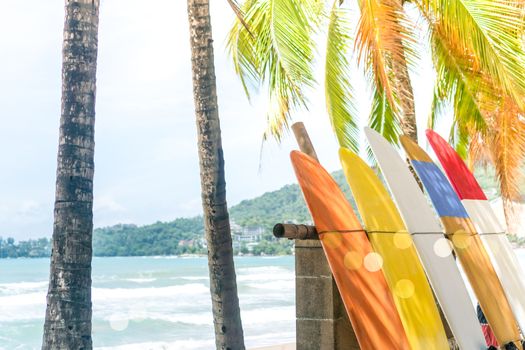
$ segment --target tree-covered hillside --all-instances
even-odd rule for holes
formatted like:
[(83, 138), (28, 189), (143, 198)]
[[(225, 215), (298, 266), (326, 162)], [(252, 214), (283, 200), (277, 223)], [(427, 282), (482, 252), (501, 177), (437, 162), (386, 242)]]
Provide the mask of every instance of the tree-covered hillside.
[(33, 258), (46, 257), (50, 256), (51, 252), (51, 240), (44, 238), (33, 240), (32, 239), (24, 241), (17, 242), (12, 238), (2, 239), (4, 238), (0, 237), (0, 258), (35, 257)]
[(180, 218), (170, 222), (159, 222), (149, 225), (141, 226), (121, 224), (109, 227), (96, 229), (94, 231), (93, 243), (94, 253), (97, 256), (131, 256), (154, 255), (175, 255), (197, 253), (201, 253), (203, 249), (203, 245), (200, 239), (203, 235), (203, 222), (202, 217), (196, 217), (192, 218)]
[(249, 200), (245, 200), (230, 208), (230, 217), (238, 224), (242, 226), (254, 226), (256, 225), (263, 226), (268, 229), (272, 228), (275, 223), (286, 221), (303, 222), (310, 222), (311, 219), (306, 207), (300, 190), (297, 185), (287, 185), (276, 191), (266, 193), (259, 197)]
[[(206, 252), (203, 236), (203, 227), (202, 216), (191, 218), (182, 218), (169, 222), (158, 222), (154, 224), (145, 226), (127, 225), (116, 225), (111, 227), (96, 229), (94, 233), (94, 253), (98, 256), (132, 255), (164, 255), (197, 254)], [(245, 253), (250, 252), (254, 254), (283, 254), (291, 252), (292, 244), (285, 240), (275, 240), (271, 231), (274, 225), (281, 222), (311, 223), (311, 217), (305, 205), (302, 194), (297, 184), (289, 184), (278, 190), (266, 193), (253, 199), (245, 200), (230, 208), (230, 219), (237, 225), (241, 227), (263, 227), (263, 234), (251, 243), (240, 242), (237, 251)], [(350, 192), (341, 170), (332, 174), (335, 179), (348, 197)], [(251, 244), (250, 250), (246, 247)]]
[[(94, 230), (93, 247), (95, 256), (128, 256), (153, 255), (206, 254), (202, 216), (190, 218), (180, 218), (170, 222), (158, 222), (150, 225), (138, 226), (131, 224), (121, 224)], [(230, 208), (230, 217), (236, 228), (247, 228), (262, 227), (262, 234), (252, 241), (247, 242), (239, 240), (235, 245), (238, 252), (258, 254), (283, 254), (290, 253), (292, 244), (286, 240), (275, 240), (270, 231), (277, 222), (311, 223), (311, 217), (306, 207), (299, 187), (295, 183), (285, 186), (278, 190), (266, 193), (253, 199), (245, 200)], [(16, 242), (12, 239), (0, 240), (0, 257), (41, 256), (49, 256), (50, 248), (49, 241), (44, 240)], [(490, 199), (498, 195), (497, 186), (493, 169), (476, 169), (476, 176)], [(350, 192), (342, 171), (336, 171), (332, 175), (349, 200), (351, 204), (355, 208)]]
[[(191, 218), (180, 218), (170, 222), (158, 222), (151, 225), (139, 226), (122, 224), (95, 230), (93, 243), (95, 256), (144, 255), (172, 255), (206, 253), (205, 247), (202, 216)], [(292, 243), (285, 240), (276, 241), (273, 237), (271, 231), (274, 225), (281, 222), (311, 223), (311, 218), (305, 205), (303, 197), (298, 185), (292, 184), (285, 186), (278, 190), (266, 193), (253, 199), (245, 200), (230, 208), (230, 219), (236, 224), (242, 227), (263, 227), (264, 233), (256, 241), (252, 243), (251, 252), (255, 254), (282, 254), (291, 252)], [(332, 174), (348, 196), (349, 190), (341, 170)], [(238, 250), (247, 253), (246, 244), (242, 243)]]
[[(263, 226), (269, 230), (277, 223), (285, 222), (289, 221), (297, 223), (311, 223), (311, 218), (306, 206), (300, 189), (297, 183), (285, 186), (278, 190), (272, 192), (268, 192), (254, 199), (245, 200), (230, 208), (230, 216), (236, 223), (242, 226), (258, 225)], [(351, 199), (350, 192), (342, 171), (336, 171), (332, 175), (335, 180), (344, 191), (347, 198)]]

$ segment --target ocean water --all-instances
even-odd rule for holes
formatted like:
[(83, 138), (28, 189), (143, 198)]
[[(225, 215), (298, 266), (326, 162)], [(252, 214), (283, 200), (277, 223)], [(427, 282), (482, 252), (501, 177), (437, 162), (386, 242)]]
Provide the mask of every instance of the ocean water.
[[(93, 258), (93, 341), (96, 349), (113, 350), (195, 350), (214, 349), (214, 339), (209, 291), (209, 282), (206, 258), (152, 257), (119, 257), (115, 258)], [(295, 342), (295, 320), (294, 257), (237, 257), (235, 261), (242, 318), (247, 348), (291, 342)], [(45, 300), (49, 267), (49, 259), (0, 259), (0, 350), (40, 349), (45, 310)], [(520, 249), (515, 252), (525, 270), (525, 250)], [(470, 294), (474, 298), (471, 287), (467, 284)]]
[[(206, 258), (150, 257), (93, 258), (93, 341), (96, 349), (142, 350), (149, 349), (168, 349), (187, 350), (214, 349), (214, 342), (207, 262)], [(240, 257), (235, 260), (242, 318), (247, 348), (295, 341), (295, 320), (294, 257)], [(49, 259), (0, 259), (0, 349), (40, 349), (41, 343), (49, 267)]]

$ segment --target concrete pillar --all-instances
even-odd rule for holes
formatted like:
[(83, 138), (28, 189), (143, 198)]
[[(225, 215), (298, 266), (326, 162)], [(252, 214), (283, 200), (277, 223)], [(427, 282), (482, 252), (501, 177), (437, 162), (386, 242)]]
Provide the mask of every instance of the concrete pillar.
[(350, 323), (340, 295), (329, 267), (323, 250), (318, 240), (295, 240), (296, 297), (296, 334), (297, 350), (358, 350), (359, 347)]

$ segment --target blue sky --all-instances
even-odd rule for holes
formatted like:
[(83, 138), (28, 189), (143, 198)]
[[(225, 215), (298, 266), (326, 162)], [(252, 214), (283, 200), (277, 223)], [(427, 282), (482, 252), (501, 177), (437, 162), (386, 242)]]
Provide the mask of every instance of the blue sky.
[[(144, 224), (200, 214), (201, 210), (195, 123), (193, 107), (186, 0), (104, 0), (101, 4), (97, 84), (94, 218), (96, 227), (122, 223)], [(12, 236), (18, 239), (51, 235), (60, 103), (61, 48), (64, 4), (62, 0), (0, 0), (0, 7), (0, 78), (0, 153), (2, 168), (0, 172), (0, 236)], [(225, 52), (225, 36), (234, 18), (226, 1), (213, 0), (212, 11), (219, 104), (226, 165), (228, 203), (232, 205), (295, 181), (287, 153), (296, 147), (290, 135), (279, 145), (272, 141), (265, 143), (260, 159), (261, 138), (264, 128), (265, 96), (256, 96), (250, 105), (247, 100)], [(310, 133), (322, 163), (330, 170), (338, 169), (337, 146), (329, 125), (325, 110), (322, 88), (310, 92), (310, 110), (296, 113), (295, 119), (304, 121)], [(413, 74), (420, 124), (424, 126), (431, 94), (433, 76), (429, 60), (424, 60)], [(368, 93), (362, 77), (355, 73), (356, 97), (361, 103), (360, 115), (367, 116)]]

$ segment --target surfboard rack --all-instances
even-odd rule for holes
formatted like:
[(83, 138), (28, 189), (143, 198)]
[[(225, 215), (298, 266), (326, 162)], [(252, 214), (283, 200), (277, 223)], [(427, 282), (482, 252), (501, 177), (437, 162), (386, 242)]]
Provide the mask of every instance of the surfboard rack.
[(279, 223), (274, 226), (273, 231), (273, 235), (277, 238), (297, 239), (302, 240), (319, 240), (318, 234), (316, 230), (315, 226), (300, 224), (287, 224)]

